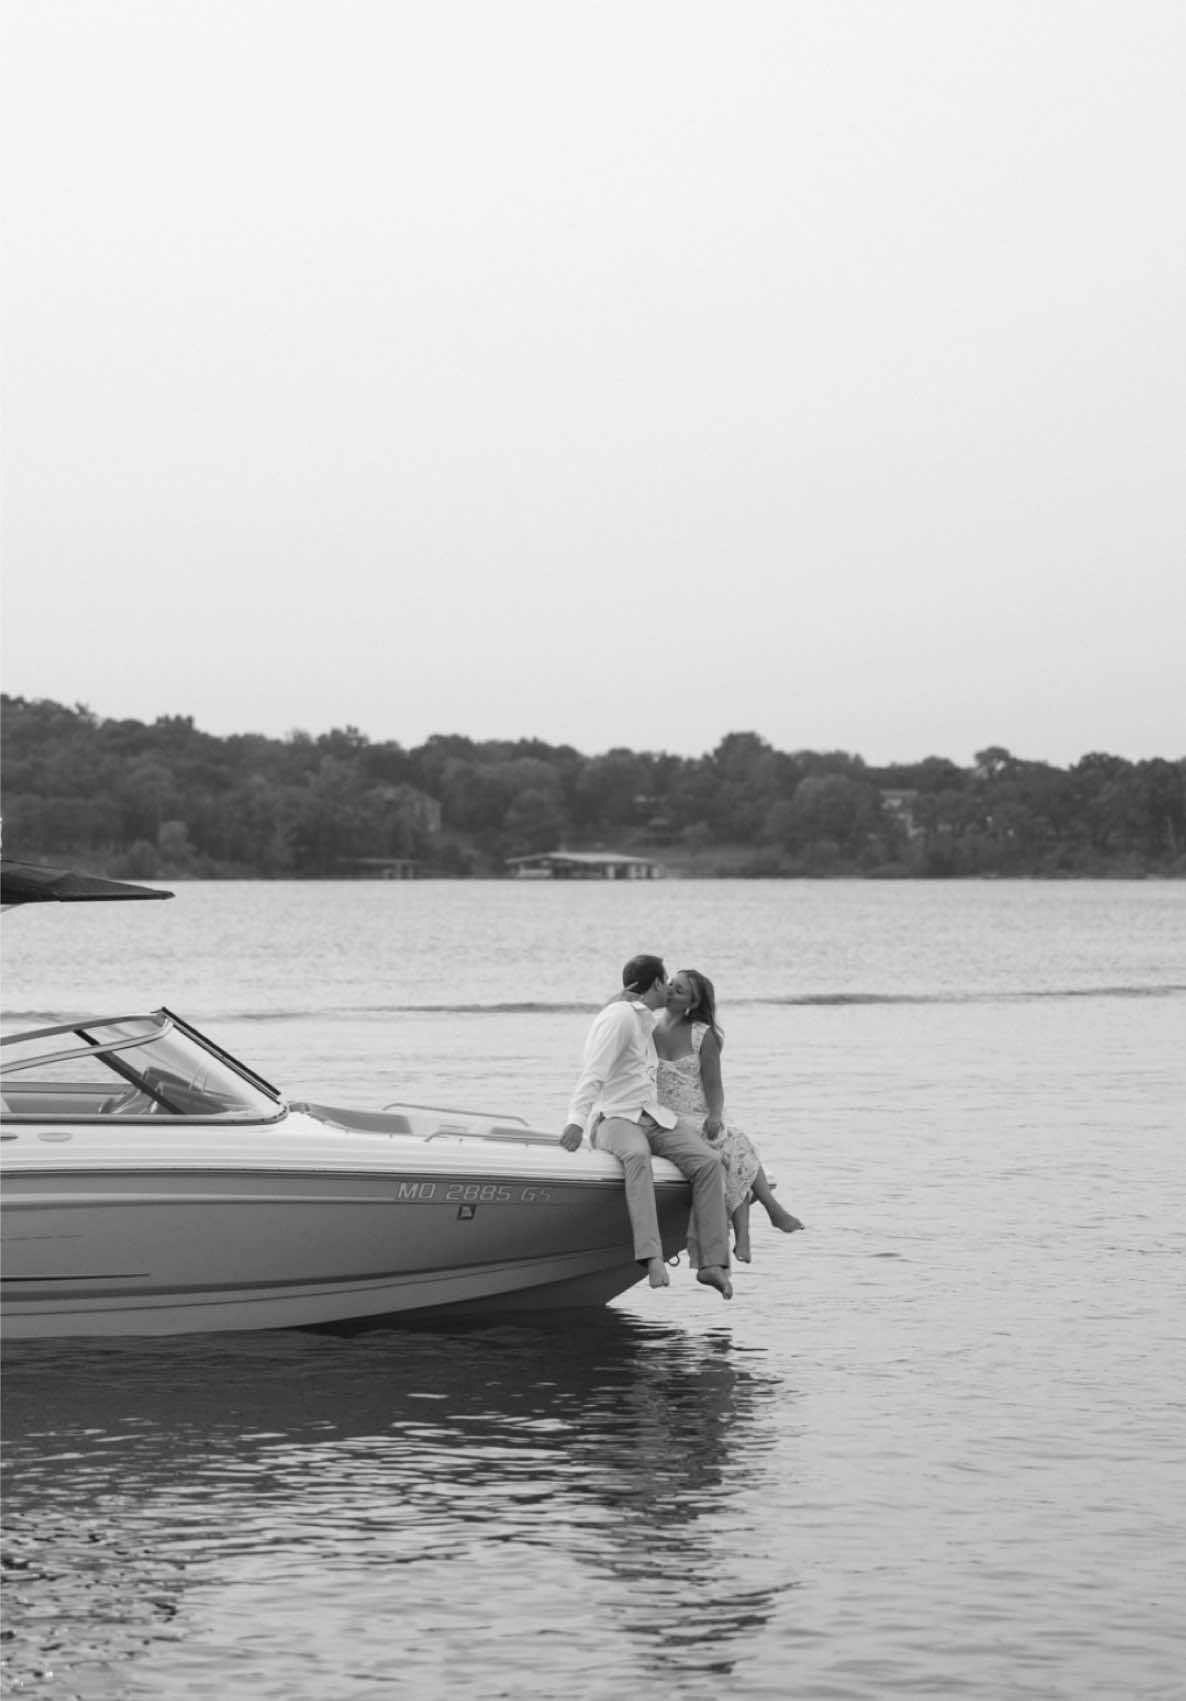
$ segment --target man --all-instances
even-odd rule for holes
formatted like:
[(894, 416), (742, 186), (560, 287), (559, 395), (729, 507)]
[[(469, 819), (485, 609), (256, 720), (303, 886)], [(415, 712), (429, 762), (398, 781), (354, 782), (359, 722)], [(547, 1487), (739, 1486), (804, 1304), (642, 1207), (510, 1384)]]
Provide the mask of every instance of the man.
[(670, 1285), (659, 1234), (651, 1162), (652, 1153), (670, 1160), (693, 1184), (692, 1212), (703, 1258), (696, 1279), (718, 1290), (726, 1300), (732, 1297), (723, 1171), (718, 1155), (693, 1134), (675, 1130), (676, 1115), (658, 1104), (656, 1092), (657, 1058), (653, 1036), (656, 1012), (666, 1004), (667, 982), (662, 959), (646, 954), (633, 957), (622, 970), (623, 993), (597, 1015), (587, 1037), (581, 1074), (573, 1095), (561, 1141), (569, 1152), (579, 1148), (590, 1112), (597, 1104), (600, 1113), (591, 1132), (593, 1145), (618, 1157), (623, 1162), (626, 1202), (633, 1231), (635, 1258), (646, 1267), (651, 1287)]

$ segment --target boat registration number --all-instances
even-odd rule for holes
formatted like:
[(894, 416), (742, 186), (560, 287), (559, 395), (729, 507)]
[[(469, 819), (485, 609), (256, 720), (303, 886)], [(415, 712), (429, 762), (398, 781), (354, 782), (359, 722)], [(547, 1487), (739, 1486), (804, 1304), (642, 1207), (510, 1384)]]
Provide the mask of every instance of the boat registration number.
[(443, 1202), (472, 1204), (493, 1202), (540, 1203), (549, 1201), (552, 1196), (550, 1188), (535, 1186), (514, 1187), (502, 1184), (487, 1184), (469, 1183), (441, 1184), (430, 1182), (399, 1182), (394, 1195), (396, 1201), (421, 1201), (439, 1199)]

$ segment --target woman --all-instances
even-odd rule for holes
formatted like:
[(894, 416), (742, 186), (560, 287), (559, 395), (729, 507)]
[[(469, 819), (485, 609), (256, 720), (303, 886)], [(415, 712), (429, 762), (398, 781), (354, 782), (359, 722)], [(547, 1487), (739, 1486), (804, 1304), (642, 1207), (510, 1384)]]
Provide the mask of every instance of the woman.
[(733, 1221), (736, 1258), (749, 1263), (751, 1256), (748, 1221), (750, 1197), (756, 1197), (764, 1207), (773, 1226), (788, 1234), (804, 1225), (778, 1203), (754, 1146), (740, 1129), (726, 1123), (721, 1065), (722, 1032), (716, 1021), (713, 982), (696, 970), (681, 970), (670, 981), (666, 1009), (656, 1024), (654, 1038), (658, 1056), (658, 1094), (660, 1102), (694, 1127), (720, 1155), (725, 1174), (726, 1207)]

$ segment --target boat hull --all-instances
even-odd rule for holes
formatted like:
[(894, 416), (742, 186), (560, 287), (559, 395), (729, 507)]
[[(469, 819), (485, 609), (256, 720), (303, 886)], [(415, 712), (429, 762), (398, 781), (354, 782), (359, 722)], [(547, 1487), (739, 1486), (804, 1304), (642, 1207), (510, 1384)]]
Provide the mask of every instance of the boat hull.
[[(400, 1321), (416, 1314), (497, 1314), (603, 1305), (640, 1280), (644, 1272), (634, 1258), (619, 1165), (604, 1154), (492, 1148), (494, 1142), (455, 1141), (451, 1149), (343, 1134), (330, 1143), (315, 1139), (299, 1164), (268, 1164), (240, 1151), (237, 1163), (187, 1163), (182, 1151), (167, 1163), (131, 1162), (126, 1149), (84, 1160), (86, 1141), (50, 1166), (28, 1162), (8, 1172), (4, 1197), (3, 1327), (8, 1340), (78, 1336), (163, 1335)], [(669, 1165), (655, 1161), (661, 1239), (669, 1257), (686, 1244), (689, 1186)]]

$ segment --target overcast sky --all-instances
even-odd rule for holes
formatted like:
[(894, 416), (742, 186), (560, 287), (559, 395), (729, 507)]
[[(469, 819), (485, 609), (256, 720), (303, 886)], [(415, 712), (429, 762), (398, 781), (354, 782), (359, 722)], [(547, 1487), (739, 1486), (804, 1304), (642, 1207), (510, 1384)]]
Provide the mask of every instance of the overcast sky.
[(780, 748), (849, 749), (874, 762), (970, 755), (989, 743), (1064, 765), (1101, 748), (1130, 758), (1186, 755), (1186, 6), (1179, 0), (8, 0), (3, 9), (5, 689), (87, 705), (105, 718), (189, 714), (209, 732), (320, 730), (348, 724), (411, 746), (436, 731), (699, 754), (732, 730), (756, 730)]

